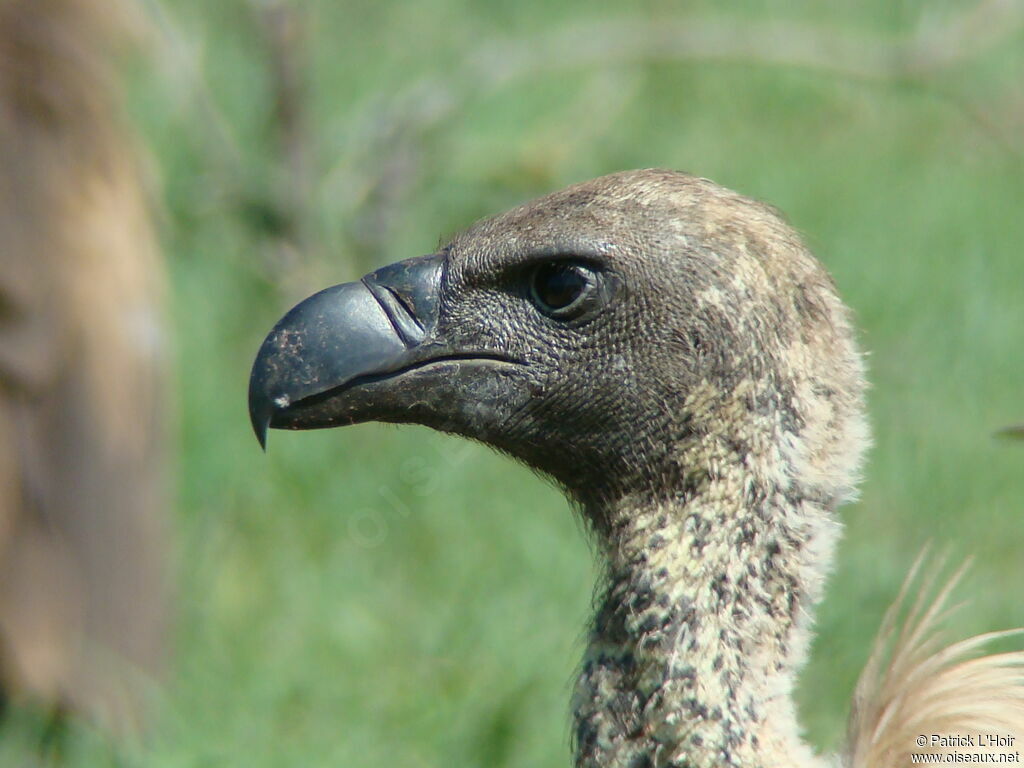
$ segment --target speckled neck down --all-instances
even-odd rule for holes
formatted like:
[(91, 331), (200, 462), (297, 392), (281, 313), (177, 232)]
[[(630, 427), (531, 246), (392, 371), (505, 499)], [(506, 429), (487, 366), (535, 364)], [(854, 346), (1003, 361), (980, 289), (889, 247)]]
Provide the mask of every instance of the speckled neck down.
[(838, 528), (818, 503), (791, 495), (776, 486), (746, 484), (742, 464), (727, 465), (692, 498), (639, 507), (622, 504), (608, 549), (607, 585), (594, 624), (574, 700), (577, 766), (591, 768), (774, 766), (790, 768), (820, 764), (800, 739), (790, 691), (810, 637), (811, 610), (820, 596), (824, 575)]

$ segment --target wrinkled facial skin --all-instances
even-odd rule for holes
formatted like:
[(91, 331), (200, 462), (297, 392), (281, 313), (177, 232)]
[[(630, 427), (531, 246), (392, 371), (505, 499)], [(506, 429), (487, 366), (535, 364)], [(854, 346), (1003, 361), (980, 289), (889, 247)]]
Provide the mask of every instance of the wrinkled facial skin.
[[(678, 403), (683, 363), (676, 302), (666, 300), (667, 287), (685, 280), (685, 258), (672, 258), (662, 265), (652, 259), (639, 231), (620, 238), (607, 220), (623, 215), (617, 210), (604, 217), (596, 210), (583, 227), (578, 217), (566, 232), (557, 217), (538, 226), (530, 221), (534, 212), (516, 212), (478, 226), (456, 239), (447, 249), (448, 267), (443, 287), (439, 330), (469, 346), (505, 350), (525, 364), (509, 374), (530, 397), (518, 401), (514, 410), (480, 434), (470, 434), (549, 474), (585, 503), (592, 494), (612, 495), (627, 488), (617, 488), (639, 450), (649, 459), (653, 435), (674, 434), (679, 428), (671, 403)], [(531, 297), (531, 279), (537, 266), (564, 259), (589, 266), (602, 288), (600, 300), (580, 317), (550, 318)], [(503, 233), (511, 229), (520, 234), (511, 244)], [(653, 294), (663, 299), (656, 306), (643, 298)]]

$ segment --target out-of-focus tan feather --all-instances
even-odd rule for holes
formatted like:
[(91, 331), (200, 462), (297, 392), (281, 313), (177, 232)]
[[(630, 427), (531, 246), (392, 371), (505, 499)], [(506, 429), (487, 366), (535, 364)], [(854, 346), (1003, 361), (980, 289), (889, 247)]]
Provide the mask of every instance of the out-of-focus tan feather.
[(112, 54), (135, 18), (129, 5), (111, 0), (0, 0), (0, 505), (0, 680), (7, 690), (123, 724), (134, 719), (138, 708), (138, 679), (158, 669), (164, 637), (164, 511), (162, 388), (166, 354), (161, 318), (164, 278), (134, 144), (122, 121)]
[[(966, 563), (937, 588), (942, 561), (925, 568), (926, 552), (915, 562), (895, 602), (887, 612), (868, 661), (856, 687), (848, 732), (848, 745), (844, 763), (851, 768), (893, 768), (911, 765), (911, 753), (940, 752), (1011, 752), (1024, 744), (1024, 651), (979, 656), (995, 640), (1024, 633), (1022, 629), (982, 634), (949, 644), (943, 627), (957, 608), (948, 606), (950, 597), (966, 569)], [(973, 737), (977, 745), (958, 748), (933, 746), (931, 735)], [(1011, 747), (988, 746), (989, 735), (1014, 737)], [(910, 603), (910, 591), (916, 587), (918, 596)], [(924, 748), (917, 740), (924, 736)]]

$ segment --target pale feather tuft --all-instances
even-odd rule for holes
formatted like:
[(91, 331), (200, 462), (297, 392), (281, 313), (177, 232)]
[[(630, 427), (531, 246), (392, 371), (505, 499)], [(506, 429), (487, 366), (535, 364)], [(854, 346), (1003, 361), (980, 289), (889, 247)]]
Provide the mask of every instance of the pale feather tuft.
[[(926, 567), (927, 550), (918, 557), (895, 600), (885, 616), (868, 661), (856, 687), (849, 722), (847, 748), (843, 764), (849, 768), (893, 768), (912, 765), (911, 753), (960, 751), (978, 753), (1016, 751), (1024, 741), (1024, 651), (978, 656), (991, 642), (1024, 633), (1024, 629), (985, 633), (948, 645), (944, 625), (960, 605), (948, 605), (951, 595), (970, 563), (966, 563), (936, 589), (943, 566), (942, 558)], [(945, 748), (932, 746), (931, 735), (971, 737), (975, 745)], [(1010, 747), (988, 747), (988, 736), (1011, 736)], [(910, 593), (920, 574), (918, 596), (908, 608)], [(927, 740), (923, 749), (917, 742), (922, 735)]]

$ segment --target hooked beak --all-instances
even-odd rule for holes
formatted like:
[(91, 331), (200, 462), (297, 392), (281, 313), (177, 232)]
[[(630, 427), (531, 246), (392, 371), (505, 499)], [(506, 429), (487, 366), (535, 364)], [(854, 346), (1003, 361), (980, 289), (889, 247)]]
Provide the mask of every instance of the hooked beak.
[[(311, 296), (290, 310), (265, 338), (253, 366), (249, 386), (249, 408), (252, 425), (260, 444), (265, 448), (267, 428), (304, 429), (333, 427), (374, 420), (423, 424), (448, 431), (471, 432), (496, 417), (488, 404), (502, 402), (502, 387), (495, 387), (494, 368), (505, 368), (516, 361), (453, 340), (438, 332), (439, 295), (445, 260), (441, 253), (407, 260), (379, 269), (357, 282), (336, 285)], [(491, 369), (488, 386), (481, 387), (481, 368)]]

